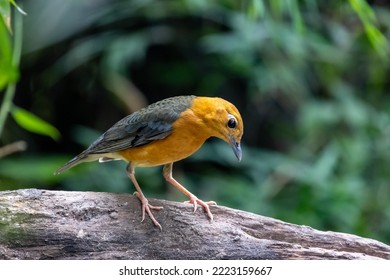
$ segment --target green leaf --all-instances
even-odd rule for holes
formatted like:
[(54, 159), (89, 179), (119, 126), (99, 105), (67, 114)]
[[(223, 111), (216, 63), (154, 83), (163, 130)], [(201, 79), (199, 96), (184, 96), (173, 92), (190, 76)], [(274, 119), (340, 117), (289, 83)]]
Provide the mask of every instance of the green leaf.
[(4, 0), (0, 0), (0, 15), (1, 19), (0, 20), (3, 21), (3, 25), (4, 23), (7, 27), (9, 32), (10, 30), (11, 32), (10, 17), (11, 19), (10, 12), (10, 5), (9, 1)]
[(3, 13), (3, 4), (0, 5), (0, 17), (1, 15), (0, 24), (0, 91), (10, 82), (15, 82), (18, 77), (18, 73), (16, 68), (12, 62), (12, 50), (10, 34), (5, 22), (6, 20)]
[(43, 135), (48, 136), (57, 141), (60, 137), (60, 132), (53, 126), (47, 122), (35, 115), (28, 111), (13, 105), (11, 112), (14, 119), (18, 124), (18, 125), (27, 130), (34, 133)]
[(388, 59), (389, 45), (385, 36), (377, 27), (376, 24), (377, 22), (374, 10), (371, 7), (365, 0), (349, 0), (349, 3), (360, 19), (365, 29), (366, 34), (368, 39), (375, 51), (387, 61)]

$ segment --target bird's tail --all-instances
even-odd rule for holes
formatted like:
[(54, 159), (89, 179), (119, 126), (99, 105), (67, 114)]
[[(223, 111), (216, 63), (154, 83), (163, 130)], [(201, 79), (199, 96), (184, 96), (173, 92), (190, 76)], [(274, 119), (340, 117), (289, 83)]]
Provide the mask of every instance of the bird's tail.
[(95, 159), (89, 159), (89, 155), (88, 154), (83, 152), (83, 153), (80, 154), (72, 159), (54, 172), (54, 175), (56, 175), (60, 174), (76, 165), (77, 165), (83, 162), (94, 160)]

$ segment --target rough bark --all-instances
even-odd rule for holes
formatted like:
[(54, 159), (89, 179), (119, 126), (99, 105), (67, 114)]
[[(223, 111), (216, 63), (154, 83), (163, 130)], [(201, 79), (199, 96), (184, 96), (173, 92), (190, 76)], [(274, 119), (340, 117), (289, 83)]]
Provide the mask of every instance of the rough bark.
[(307, 226), (295, 225), (274, 219), (220, 206), (212, 206), (214, 221), (209, 221), (201, 209), (194, 213), (191, 205), (181, 203), (150, 199), (150, 203), (157, 206), (163, 206), (164, 210), (153, 212), (163, 227), (162, 232), (153, 225), (148, 217), (140, 224), (140, 204), (137, 198), (127, 194), (51, 191), (32, 189), (24, 190), (0, 192), (0, 259), (381, 259), (390, 259), (390, 246), (374, 240), (343, 233), (318, 231)]

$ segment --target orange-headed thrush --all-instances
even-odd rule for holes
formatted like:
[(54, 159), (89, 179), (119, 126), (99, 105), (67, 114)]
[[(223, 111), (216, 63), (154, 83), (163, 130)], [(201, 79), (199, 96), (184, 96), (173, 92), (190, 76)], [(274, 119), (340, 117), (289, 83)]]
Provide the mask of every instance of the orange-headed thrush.
[(135, 193), (141, 202), (142, 206), (142, 222), (147, 212), (153, 223), (161, 229), (161, 226), (150, 211), (163, 208), (150, 205), (143, 193), (135, 177), (135, 167), (147, 167), (163, 165), (163, 175), (166, 180), (181, 191), (189, 198), (188, 202), (194, 205), (195, 212), (198, 204), (202, 205), (210, 220), (214, 219), (208, 205), (212, 202), (203, 202), (185, 188), (172, 177), (172, 167), (174, 162), (181, 160), (191, 155), (199, 149), (208, 138), (217, 137), (225, 141), (231, 146), (236, 157), (240, 162), (242, 154), (240, 143), (243, 132), (243, 122), (239, 112), (233, 104), (221, 98), (217, 98), (190, 96), (178, 96), (159, 101), (131, 114), (117, 122), (94, 142), (84, 151), (56, 171), (59, 174), (80, 163), (98, 160), (102, 162), (118, 159), (128, 162), (127, 173), (137, 190)]

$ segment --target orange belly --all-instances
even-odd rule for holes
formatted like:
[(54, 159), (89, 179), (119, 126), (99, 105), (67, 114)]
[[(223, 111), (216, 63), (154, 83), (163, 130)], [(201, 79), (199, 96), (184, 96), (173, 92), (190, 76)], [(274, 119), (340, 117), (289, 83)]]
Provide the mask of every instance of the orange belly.
[(120, 155), (120, 157), (134, 164), (134, 166), (147, 167), (156, 166), (178, 161), (185, 158), (189, 156), (198, 150), (204, 142), (197, 139), (191, 139), (184, 137), (178, 137), (178, 134), (173, 134), (162, 140), (157, 140), (151, 143), (138, 147), (130, 148), (126, 150), (116, 152)]
[(187, 111), (183, 113), (180, 119), (174, 123), (172, 133), (164, 139), (154, 141), (139, 147), (134, 147), (124, 150), (116, 152), (120, 158), (130, 162), (135, 166), (146, 167), (156, 166), (178, 161), (183, 159), (191, 155), (199, 149), (210, 136), (209, 134), (203, 133), (199, 126), (194, 120), (192, 113)]

